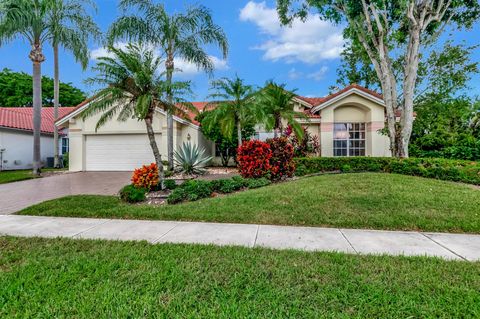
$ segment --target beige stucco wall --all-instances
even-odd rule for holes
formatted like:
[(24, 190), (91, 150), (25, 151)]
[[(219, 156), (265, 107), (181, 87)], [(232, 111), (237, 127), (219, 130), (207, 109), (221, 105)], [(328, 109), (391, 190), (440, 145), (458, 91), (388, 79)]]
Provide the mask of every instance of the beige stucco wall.
[(333, 156), (333, 127), (334, 123), (350, 122), (357, 123), (367, 123), (366, 134), (366, 156), (391, 156), (389, 148), (388, 137), (379, 133), (378, 130), (384, 127), (384, 107), (378, 103), (357, 94), (353, 93), (339, 100), (320, 110), (321, 120), (320, 128), (321, 132), (321, 140), (322, 156)]
[[(94, 135), (146, 134), (145, 122), (134, 119), (129, 119), (123, 122), (117, 121), (116, 117), (109, 121), (95, 132), (96, 124), (101, 115), (97, 114), (83, 120), (79, 114), (68, 122), (70, 143), (69, 166), (69, 171), (84, 171), (86, 168), (86, 137)], [(192, 144), (196, 144), (207, 149), (207, 153), (210, 154), (213, 148), (211, 142), (205, 139), (196, 126), (188, 122), (181, 123), (175, 120), (174, 125), (174, 146), (177, 147), (181, 146), (183, 142), (188, 140), (188, 135), (190, 135), (190, 140)], [(166, 115), (156, 111), (153, 122), (153, 127), (156, 134), (157, 144), (163, 159), (167, 159), (167, 130)]]

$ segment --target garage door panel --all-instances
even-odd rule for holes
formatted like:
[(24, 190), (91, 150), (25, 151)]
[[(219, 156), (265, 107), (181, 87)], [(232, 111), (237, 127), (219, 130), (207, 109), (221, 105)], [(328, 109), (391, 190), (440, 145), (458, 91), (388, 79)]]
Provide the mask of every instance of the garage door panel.
[[(147, 135), (140, 135), (95, 135), (87, 136), (86, 141), (86, 169), (89, 171), (132, 171), (142, 165), (151, 163), (155, 161), (149, 142)], [(161, 136), (156, 136), (157, 144)]]

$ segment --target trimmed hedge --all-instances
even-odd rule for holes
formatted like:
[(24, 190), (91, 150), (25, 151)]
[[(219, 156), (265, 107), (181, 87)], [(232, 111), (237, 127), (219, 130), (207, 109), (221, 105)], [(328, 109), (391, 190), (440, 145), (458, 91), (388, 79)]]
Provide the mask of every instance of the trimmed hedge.
[(144, 201), (146, 198), (146, 194), (148, 190), (145, 188), (138, 188), (131, 184), (124, 186), (119, 192), (119, 195), (122, 200), (129, 203), (136, 203)]
[(440, 159), (426, 158), (409, 158), (403, 159), (380, 157), (310, 157), (306, 158), (296, 158), (295, 161), (297, 167), (295, 175), (300, 176), (323, 172), (341, 171), (344, 172), (383, 172), (425, 177), (480, 185), (480, 163), (471, 161)]
[(177, 186), (169, 196), (167, 200), (168, 204), (175, 204), (186, 201), (195, 201), (204, 198), (210, 197), (215, 192), (226, 194), (245, 189), (262, 187), (271, 184), (271, 181), (265, 178), (254, 179), (250, 178), (243, 178), (239, 176), (235, 176), (230, 179), (222, 179), (209, 181), (197, 180), (191, 180), (184, 183), (179, 186)]

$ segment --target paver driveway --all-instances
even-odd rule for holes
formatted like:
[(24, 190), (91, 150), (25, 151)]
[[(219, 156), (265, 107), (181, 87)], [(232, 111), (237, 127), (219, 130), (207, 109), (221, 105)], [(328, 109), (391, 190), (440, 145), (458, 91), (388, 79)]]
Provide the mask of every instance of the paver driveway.
[(131, 172), (81, 172), (75, 173), (62, 174), (41, 178), (0, 185), (0, 215), (5, 215), (10, 214), (32, 205), (48, 200), (62, 197), (70, 195), (89, 194), (104, 195), (112, 195), (117, 193), (121, 187), (129, 183)]

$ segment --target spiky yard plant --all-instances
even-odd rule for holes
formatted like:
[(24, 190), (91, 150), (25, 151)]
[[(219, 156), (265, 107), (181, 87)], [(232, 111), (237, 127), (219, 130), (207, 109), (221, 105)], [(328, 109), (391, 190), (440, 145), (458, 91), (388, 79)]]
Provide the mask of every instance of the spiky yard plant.
[(182, 146), (179, 150), (174, 152), (175, 171), (189, 175), (200, 175), (206, 172), (205, 166), (211, 161), (212, 157), (205, 154), (205, 148), (200, 148), (195, 144), (188, 142), (184, 142)]

